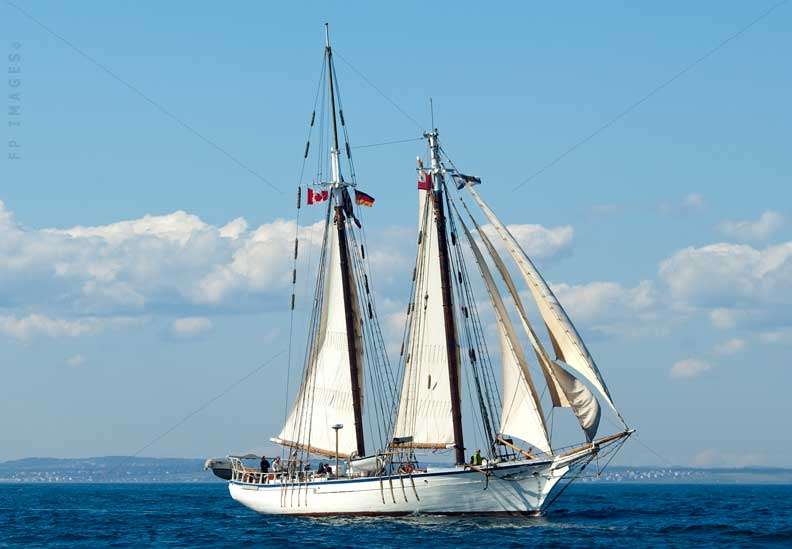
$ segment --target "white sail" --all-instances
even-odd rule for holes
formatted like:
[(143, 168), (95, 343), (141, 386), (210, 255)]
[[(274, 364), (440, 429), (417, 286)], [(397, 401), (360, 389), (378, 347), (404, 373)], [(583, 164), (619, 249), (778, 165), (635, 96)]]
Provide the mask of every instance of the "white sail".
[(505, 264), (485, 232), (472, 220), (477, 231), (505, 284), (514, 303), (525, 332), (528, 337), (545, 377), (553, 407), (570, 407), (578, 420), (589, 442), (596, 436), (601, 412), (599, 404), (593, 394), (585, 385), (550, 358), (529, 321), (526, 311), (513, 280)]
[(524, 352), (516, 336), (514, 328), (490, 271), (481, 252), (467, 227), (460, 219), (460, 224), (464, 231), (486, 286), (496, 315), (498, 330), (501, 338), (502, 360), (502, 392), (501, 433), (516, 437), (530, 443), (549, 455), (551, 450), (545, 423), (538, 395), (534, 387)]
[(485, 232), (481, 230), (477, 223), (473, 220), (474, 225), (482, 241), (506, 286), (514, 303), (525, 332), (528, 337), (545, 377), (553, 406), (558, 407), (570, 407), (571, 404), (555, 374), (556, 367), (551, 361), (545, 350), (543, 345), (536, 335), (529, 321), (523, 304), (513, 280), (505, 264)]
[(550, 452), (549, 443), (543, 446), (539, 441), (547, 441), (546, 435), (537, 437), (536, 429), (530, 429), (536, 424), (535, 417), (535, 410), (531, 405), (532, 397), (531, 390), (520, 370), (519, 364), (505, 330), (500, 325), (498, 330), (500, 342), (502, 366), (501, 378), (502, 408), (499, 433), (507, 437), (515, 437), (526, 441), (546, 453)]
[(556, 361), (552, 361), (554, 375), (579, 422), (586, 436), (587, 442), (592, 442), (596, 435), (599, 425), (601, 414), (601, 408), (594, 394), (579, 380), (570, 373), (563, 369)]
[(409, 320), (409, 333), (405, 350), (406, 356), (404, 374), (394, 436), (398, 438), (412, 437), (412, 446), (428, 448), (444, 448), (454, 443), (451, 396), (447, 356), (438, 244), (434, 208), (429, 191), (419, 189), (419, 223), (421, 238), (416, 265), (415, 293)]
[(473, 187), (466, 187), (506, 245), (507, 249), (516, 263), (530, 290), (548, 330), (557, 358), (567, 364), (573, 370), (581, 374), (597, 390), (616, 413), (621, 418), (613, 402), (608, 389), (588, 350), (565, 311), (535, 266), (514, 237), (480, 197)]
[[(340, 455), (348, 455), (357, 449), (344, 302), (340, 261), (338, 232), (333, 225), (328, 224), (326, 267), (320, 323), (304, 382), (298, 394), (288, 418), (279, 436), (274, 441), (284, 445), (309, 449), (316, 454), (335, 455), (335, 432), (332, 425), (342, 424), (344, 428), (339, 431), (338, 450)], [(357, 301), (353, 293), (352, 305), (357, 319)], [(360, 367), (359, 386), (363, 386), (362, 371)], [(358, 344), (356, 349), (362, 349), (362, 345)], [(362, 356), (357, 362), (362, 365)]]

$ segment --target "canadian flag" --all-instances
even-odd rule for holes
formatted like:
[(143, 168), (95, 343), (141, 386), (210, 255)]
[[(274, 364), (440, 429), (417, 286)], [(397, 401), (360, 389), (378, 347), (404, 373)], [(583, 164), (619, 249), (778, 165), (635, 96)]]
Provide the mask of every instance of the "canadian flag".
[(311, 205), (325, 201), (329, 198), (329, 192), (326, 190), (319, 191), (315, 191), (311, 188), (308, 188), (307, 193), (307, 204)]

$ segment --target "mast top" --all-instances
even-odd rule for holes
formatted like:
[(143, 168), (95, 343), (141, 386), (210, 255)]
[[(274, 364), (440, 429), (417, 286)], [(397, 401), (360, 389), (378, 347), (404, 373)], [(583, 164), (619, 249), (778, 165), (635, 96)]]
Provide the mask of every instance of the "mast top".
[(442, 183), (442, 166), (440, 161), (438, 137), (438, 130), (435, 128), (430, 131), (425, 133), (424, 137), (428, 140), (430, 151), (431, 168), (433, 179), (434, 190), (436, 191), (440, 190)]

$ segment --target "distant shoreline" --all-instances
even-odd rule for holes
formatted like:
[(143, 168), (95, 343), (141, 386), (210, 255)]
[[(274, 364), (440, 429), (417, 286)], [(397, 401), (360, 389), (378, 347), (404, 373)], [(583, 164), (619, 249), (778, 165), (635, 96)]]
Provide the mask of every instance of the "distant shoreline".
[[(204, 460), (200, 458), (159, 458), (116, 456), (86, 458), (29, 458), (0, 462), (0, 484), (9, 485), (50, 484), (100, 484), (104, 485), (139, 484), (211, 484), (224, 482), (203, 469)], [(736, 484), (747, 485), (792, 484), (792, 468), (758, 467), (730, 468), (713, 468), (642, 466), (612, 466), (605, 470), (598, 478), (586, 477), (580, 479), (580, 483), (625, 484)], [(594, 473), (593, 465), (587, 472)]]

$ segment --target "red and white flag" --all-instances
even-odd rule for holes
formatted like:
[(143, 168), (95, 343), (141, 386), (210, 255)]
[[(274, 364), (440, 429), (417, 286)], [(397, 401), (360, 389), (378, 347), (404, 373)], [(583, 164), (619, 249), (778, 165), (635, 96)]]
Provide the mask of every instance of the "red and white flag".
[(421, 170), (419, 172), (417, 188), (420, 190), (430, 190), (432, 186), (432, 177), (431, 173)]
[(310, 186), (307, 190), (307, 204), (310, 205), (326, 201), (329, 197), (329, 190), (314, 191)]

